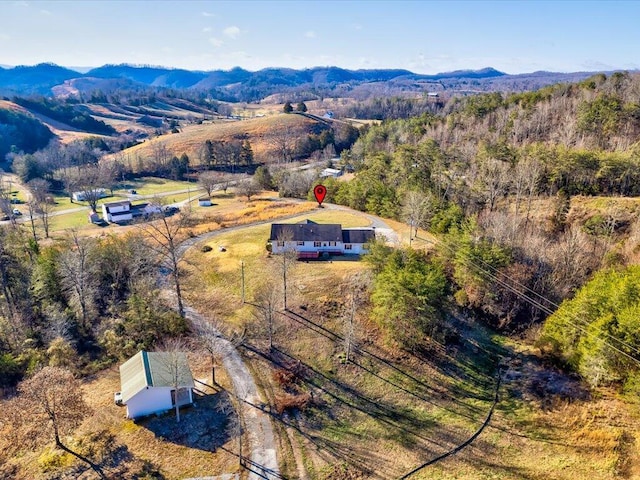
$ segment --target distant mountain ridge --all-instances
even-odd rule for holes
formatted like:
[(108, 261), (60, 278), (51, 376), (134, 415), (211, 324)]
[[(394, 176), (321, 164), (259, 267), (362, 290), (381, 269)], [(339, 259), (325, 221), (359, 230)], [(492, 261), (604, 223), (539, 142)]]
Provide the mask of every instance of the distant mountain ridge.
[[(216, 91), (219, 98), (234, 101), (256, 101), (276, 93), (282, 94), (321, 91), (325, 94), (344, 93), (357, 86), (388, 82), (391, 92), (421, 91), (431, 86), (438, 90), (473, 88), (480, 90), (493, 89), (509, 89), (512, 81), (515, 90), (521, 90), (524, 79), (530, 79), (535, 88), (546, 84), (583, 78), (598, 72), (559, 73), (549, 72), (536, 72), (529, 74), (510, 75), (490, 67), (477, 70), (460, 70), (429, 75), (419, 74), (403, 69), (371, 69), (351, 70), (332, 66), (303, 69), (279, 68), (267, 68), (253, 72), (237, 67), (230, 70), (203, 71), (140, 65), (120, 64), (116, 65), (110, 64), (91, 69), (84, 74), (77, 71), (50, 63), (44, 63), (36, 65), (0, 69), (0, 95), (36, 95), (55, 96), (56, 87), (70, 82), (86, 92), (103, 89), (115, 89), (143, 87)], [(368, 90), (375, 93), (375, 87)]]

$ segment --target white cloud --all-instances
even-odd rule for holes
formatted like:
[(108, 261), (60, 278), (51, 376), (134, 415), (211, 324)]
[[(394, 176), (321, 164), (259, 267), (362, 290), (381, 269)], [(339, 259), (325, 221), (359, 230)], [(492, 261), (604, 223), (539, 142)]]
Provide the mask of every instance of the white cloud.
[(25, 1), (18, 1), (14, 2), (15, 7), (16, 6), (25, 7), (29, 7), (29, 3)]
[(310, 31), (312, 30), (305, 32), (304, 36), (307, 38), (315, 38), (316, 36), (316, 35), (315, 31)]
[(241, 31), (239, 27), (235, 26), (229, 26), (223, 30), (224, 35), (225, 35), (230, 38), (235, 39), (240, 35)]
[(212, 37), (210, 38), (209, 39), (209, 43), (210, 43), (215, 47), (217, 48), (222, 46), (224, 43), (222, 40)]
[(202, 30), (203, 33), (207, 33), (212, 31), (213, 30), (209, 27), (204, 27)]
[(202, 16), (207, 17), (215, 17), (215, 14), (209, 12), (203, 11), (202, 14)]

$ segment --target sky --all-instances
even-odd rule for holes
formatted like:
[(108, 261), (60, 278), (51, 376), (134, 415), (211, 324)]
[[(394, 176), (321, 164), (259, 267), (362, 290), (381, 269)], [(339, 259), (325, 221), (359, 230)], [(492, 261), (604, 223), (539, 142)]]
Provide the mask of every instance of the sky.
[(640, 69), (640, 1), (538, 1), (534, 0), (504, 1), (386, 1), (382, 0), (268, 1), (79, 0), (31, 1), (0, 0), (0, 65), (32, 65), (46, 61), (69, 67), (93, 67), (108, 64), (130, 63), (207, 71), (240, 67), (253, 71), (268, 67), (310, 68), (316, 66), (336, 66), (349, 69), (400, 68), (423, 74), (490, 67), (512, 74), (544, 70), (561, 72)]

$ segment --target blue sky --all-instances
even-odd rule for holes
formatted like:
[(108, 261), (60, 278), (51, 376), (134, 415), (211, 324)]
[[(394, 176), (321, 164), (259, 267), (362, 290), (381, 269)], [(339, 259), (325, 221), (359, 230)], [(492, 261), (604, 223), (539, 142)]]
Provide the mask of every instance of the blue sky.
[(302, 68), (333, 65), (345, 68), (402, 68), (425, 74), (462, 69), (476, 69), (490, 66), (509, 73), (521, 73), (539, 70), (567, 71), (627, 69), (640, 69), (640, 1), (480, 1), (278, 1), (119, 1), (29, 1), (0, 0), (0, 65), (31, 65), (42, 62), (52, 62), (66, 66), (99, 66), (106, 63), (148, 64), (196, 70), (228, 69), (238, 65), (251, 71), (267, 67)]

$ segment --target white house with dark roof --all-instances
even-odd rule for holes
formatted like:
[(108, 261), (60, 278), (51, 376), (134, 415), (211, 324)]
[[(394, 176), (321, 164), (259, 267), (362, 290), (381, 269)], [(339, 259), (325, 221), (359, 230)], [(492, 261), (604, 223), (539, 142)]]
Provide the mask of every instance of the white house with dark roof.
[[(195, 384), (184, 353), (166, 352), (152, 352), (140, 351), (120, 366), (121, 391), (120, 393), (121, 401), (127, 408), (127, 417), (131, 419), (166, 411), (175, 408), (176, 402), (181, 406), (193, 403), (192, 392)], [(176, 383), (178, 387), (176, 392)]]
[(375, 228), (357, 228), (343, 229), (340, 224), (319, 224), (309, 220), (293, 224), (272, 224), (269, 242), (272, 253), (279, 254), (288, 251), (296, 251), (299, 258), (318, 258), (324, 255), (358, 255), (366, 253), (365, 244), (375, 238)]
[(106, 221), (116, 223), (132, 220), (133, 216), (131, 209), (131, 202), (127, 200), (123, 201), (103, 203), (102, 205), (103, 219)]

